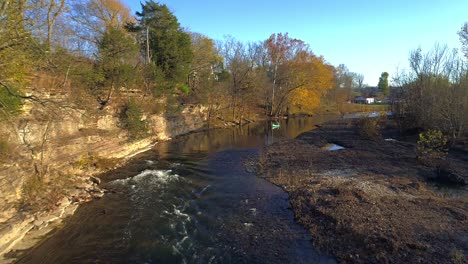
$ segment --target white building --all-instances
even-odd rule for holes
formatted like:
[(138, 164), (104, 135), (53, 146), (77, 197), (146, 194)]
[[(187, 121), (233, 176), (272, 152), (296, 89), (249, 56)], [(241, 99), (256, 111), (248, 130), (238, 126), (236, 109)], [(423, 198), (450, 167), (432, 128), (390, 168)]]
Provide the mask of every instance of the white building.
[(374, 104), (375, 102), (375, 98), (373, 97), (359, 97), (355, 98), (355, 103), (360, 104)]

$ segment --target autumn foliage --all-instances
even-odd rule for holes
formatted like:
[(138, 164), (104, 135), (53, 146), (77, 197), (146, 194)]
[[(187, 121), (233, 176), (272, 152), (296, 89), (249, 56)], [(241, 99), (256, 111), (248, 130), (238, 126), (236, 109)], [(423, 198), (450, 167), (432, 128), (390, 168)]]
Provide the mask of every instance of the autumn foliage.
[(295, 106), (299, 110), (309, 112), (316, 110), (320, 104), (320, 100), (332, 86), (334, 76), (333, 73), (333, 68), (325, 63), (323, 57), (318, 57), (312, 54), (306, 54), (304, 61), (300, 62), (296, 65), (299, 82), (302, 86), (292, 91), (288, 98), (288, 102), (291, 106)]
[(320, 98), (333, 84), (333, 68), (325, 62), (324, 58), (316, 56), (302, 40), (291, 38), (286, 34), (272, 34), (269, 39), (265, 41), (265, 45), (269, 60), (269, 74), (271, 82), (270, 111), (270, 115), (279, 115), (283, 110), (289, 106), (294, 106), (300, 110), (312, 110), (319, 106)]
[[(313, 53), (309, 45), (302, 40), (290, 37), (287, 33), (272, 34), (267, 40), (247, 43), (228, 37), (218, 42), (197, 32), (189, 32), (180, 25), (177, 18), (167, 5), (152, 1), (142, 2), (141, 9), (135, 16), (121, 0), (83, 0), (69, 1), (59, 0), (37, 1), (18, 0), (6, 2), (0, 6), (0, 26), (3, 30), (0, 39), (0, 59), (7, 62), (0, 66), (0, 82), (6, 85), (0, 88), (1, 110), (12, 108), (19, 109), (21, 102), (17, 100), (28, 85), (29, 76), (38, 71), (56, 77), (69, 87), (74, 87), (74, 94), (70, 96), (80, 104), (103, 110), (122, 101), (130, 90), (131, 96), (154, 97), (147, 100), (164, 104), (164, 110), (181, 109), (181, 105), (197, 103), (208, 105), (211, 115), (239, 123), (256, 115), (262, 114), (275, 117), (293, 112), (311, 112), (317, 109), (323, 96), (333, 85), (334, 69), (324, 58)], [(64, 87), (50, 87), (59, 90)]]

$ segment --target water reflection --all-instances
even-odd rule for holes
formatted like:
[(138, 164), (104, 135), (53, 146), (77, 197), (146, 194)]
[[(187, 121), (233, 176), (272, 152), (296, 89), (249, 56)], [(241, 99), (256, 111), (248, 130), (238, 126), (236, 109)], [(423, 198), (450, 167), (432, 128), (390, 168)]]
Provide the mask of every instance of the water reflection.
[(166, 157), (175, 153), (212, 153), (222, 149), (232, 149), (255, 148), (267, 145), (271, 145), (272, 143), (286, 139), (294, 138), (302, 133), (316, 128), (316, 125), (339, 117), (333, 115), (326, 116), (306, 117), (301, 117), (279, 120), (280, 129), (272, 129), (272, 121), (248, 124), (241, 127), (236, 127), (228, 129), (217, 129), (211, 130), (201, 133), (194, 133), (180, 137), (168, 142), (161, 143), (155, 149), (161, 157)]
[(294, 222), (294, 217), (289, 207), (288, 196), (283, 190), (246, 171), (243, 165), (245, 159), (257, 155), (260, 147), (282, 140), (292, 138), (315, 127), (315, 125), (333, 117), (299, 118), (280, 121), (280, 128), (272, 130), (271, 122), (264, 122), (231, 129), (220, 129), (181, 136), (172, 141), (159, 144), (152, 150), (141, 154), (124, 167), (104, 175), (103, 186), (113, 191), (101, 199), (81, 206), (65, 227), (52, 237), (20, 258), (19, 263), (334, 263), (333, 259), (319, 255), (312, 245), (308, 232)]

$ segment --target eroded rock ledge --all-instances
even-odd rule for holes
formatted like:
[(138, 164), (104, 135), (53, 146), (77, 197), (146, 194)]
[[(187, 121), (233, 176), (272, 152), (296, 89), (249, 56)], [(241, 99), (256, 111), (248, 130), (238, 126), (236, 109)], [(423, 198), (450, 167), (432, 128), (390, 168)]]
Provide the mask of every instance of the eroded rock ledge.
[[(180, 115), (171, 117), (159, 115), (147, 116), (150, 132), (147, 137), (139, 140), (129, 141), (125, 131), (119, 127), (117, 117), (110, 115), (105, 115), (89, 120), (79, 112), (72, 113), (62, 120), (57, 120), (51, 123), (45, 123), (32, 117), (24, 116), (18, 123), (19, 130), (8, 130), (8, 132), (15, 131), (19, 134), (10, 133), (10, 139), (13, 143), (17, 139), (15, 150), (16, 158), (11, 162), (0, 164), (0, 263), (14, 261), (10, 258), (3, 258), (9, 251), (29, 248), (48, 232), (60, 225), (64, 218), (74, 213), (80, 203), (100, 198), (106, 191), (99, 187), (100, 180), (97, 175), (122, 165), (133, 156), (154, 146), (157, 142), (168, 140), (176, 136), (200, 129), (206, 122), (206, 109), (202, 106), (192, 106), (182, 111)], [(40, 161), (43, 166), (39, 169), (47, 169), (46, 178), (42, 179), (49, 188), (60, 187), (57, 197), (49, 199), (54, 202), (44, 209), (31, 208), (24, 202), (26, 193), (25, 188), (37, 172), (37, 165)], [(99, 166), (95, 166), (94, 159), (104, 160), (106, 164)], [(42, 143), (46, 128), (48, 135), (46, 145)], [(41, 155), (37, 154), (38, 146), (43, 147)], [(60, 184), (54, 181), (65, 180)]]

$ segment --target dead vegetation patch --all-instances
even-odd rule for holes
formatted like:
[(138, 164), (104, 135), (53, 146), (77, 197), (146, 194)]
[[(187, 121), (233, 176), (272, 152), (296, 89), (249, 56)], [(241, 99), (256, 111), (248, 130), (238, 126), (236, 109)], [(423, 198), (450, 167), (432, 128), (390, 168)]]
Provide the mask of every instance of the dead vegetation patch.
[[(467, 240), (468, 236), (468, 204), (466, 188), (457, 197), (440, 195), (427, 181), (433, 171), (417, 162), (413, 144), (406, 142), (365, 140), (357, 134), (344, 121), (325, 125), (318, 130), (305, 133), (294, 140), (274, 144), (263, 151), (260, 158), (260, 166), (265, 177), (289, 192), (292, 208), (298, 221), (311, 231), (316, 246), (326, 252), (335, 255), (341, 263), (464, 263), (468, 252)], [(338, 142), (347, 149), (329, 152), (322, 148), (329, 142)], [(459, 170), (466, 175), (466, 167), (458, 166)]]

